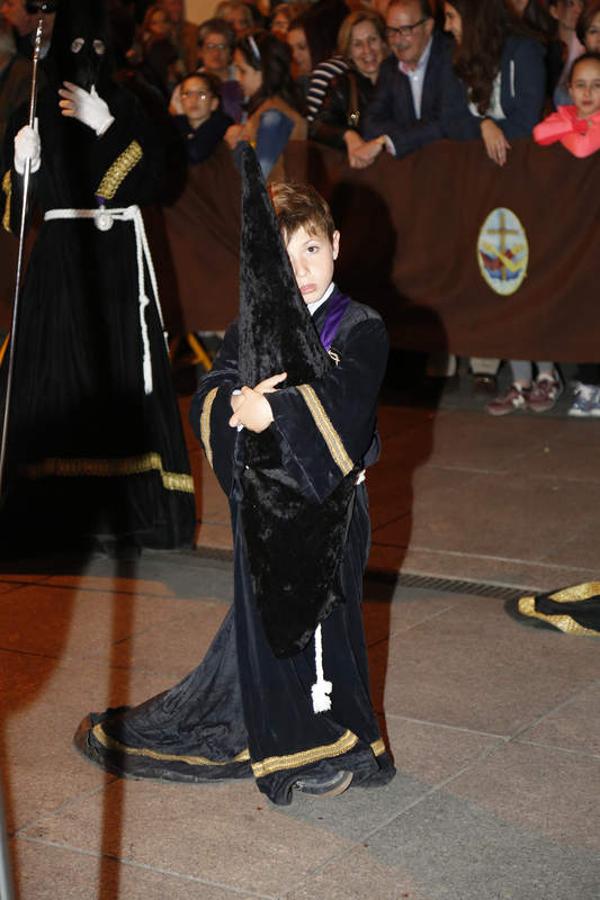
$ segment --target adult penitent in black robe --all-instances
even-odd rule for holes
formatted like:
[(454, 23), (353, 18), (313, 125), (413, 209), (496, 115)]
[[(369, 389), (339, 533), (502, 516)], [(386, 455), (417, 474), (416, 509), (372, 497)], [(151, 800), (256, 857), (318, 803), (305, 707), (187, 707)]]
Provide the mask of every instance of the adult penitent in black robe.
[[(252, 434), (229, 427), (231, 393), (247, 380), (241, 375), (244, 351), (237, 322), (228, 331), (213, 370), (204, 378), (192, 405), (191, 420), (230, 503), (234, 538), (235, 579), (234, 602), (202, 664), (178, 685), (133, 709), (111, 710), (84, 720), (76, 736), (76, 744), (87, 756), (116, 774), (199, 782), (254, 776), (258, 786), (275, 804), (291, 803), (294, 784), (303, 776), (326, 778), (341, 770), (353, 772), (353, 785), (369, 787), (387, 783), (395, 772), (379, 732), (369, 694), (366, 647), (361, 612), (362, 579), (369, 546), (369, 522), (366, 489), (358, 473), (377, 458), (376, 401), (387, 358), (388, 340), (382, 320), (372, 309), (345, 299), (335, 289), (325, 304), (304, 325), (307, 343), (324, 337), (334, 310), (344, 310), (331, 335), (331, 360), (318, 380), (286, 387), (268, 396), (275, 413), (261, 460)], [(318, 573), (307, 573), (299, 601), (311, 593), (328, 564), (320, 544), (332, 547), (327, 531), (340, 535), (338, 560), (321, 600), (304, 622), (289, 588), (299, 580), (298, 560), (314, 558)], [(330, 708), (315, 713), (313, 688), (319, 677), (314, 634), (320, 623), (323, 675), (330, 688)], [(264, 557), (255, 531), (265, 528), (270, 513), (271, 546), (278, 547), (280, 529), (287, 537), (280, 551), (281, 573), (274, 558)], [(252, 479), (259, 472), (272, 479), (263, 516), (256, 519), (248, 505), (249, 494), (258, 507), (264, 502)], [(283, 588), (278, 598), (284, 614), (280, 617), (258, 596), (280, 579)], [(280, 505), (279, 487), (297, 497), (285, 510)], [(284, 317), (296, 325), (283, 297)], [(257, 557), (268, 572), (257, 571)], [(241, 331), (246, 325), (242, 306)], [(282, 622), (288, 610), (288, 629)]]
[[(42, 155), (40, 171), (32, 175), (30, 208), (43, 219), (27, 272), (20, 304), (7, 445), (7, 494), (0, 513), (0, 529), (3, 545), (14, 542), (34, 548), (116, 540), (154, 548), (191, 545), (195, 520), (193, 486), (154, 287), (144, 243), (138, 205), (154, 200), (163, 156), (136, 98), (105, 77), (99, 89), (115, 121), (99, 138), (90, 127), (61, 115), (55, 76), (48, 87), (39, 98), (38, 113)], [(3, 226), (17, 234), (21, 211), (23, 178), (12, 168), (3, 176)], [(82, 29), (74, 14), (96, 5), (77, 0), (70, 13), (67, 2), (58, 10), (56, 27)], [(108, 211), (122, 208), (121, 218), (104, 217), (105, 231), (75, 211), (98, 211), (100, 204)], [(12, 161), (14, 135), (26, 121), (25, 110), (8, 131), (5, 158)]]

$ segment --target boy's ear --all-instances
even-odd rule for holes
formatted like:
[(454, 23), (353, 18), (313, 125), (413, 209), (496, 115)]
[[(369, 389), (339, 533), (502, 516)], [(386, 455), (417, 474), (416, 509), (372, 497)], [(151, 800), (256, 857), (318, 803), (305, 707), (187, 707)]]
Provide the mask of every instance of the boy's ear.
[(336, 260), (339, 254), (340, 236), (340, 232), (336, 230), (332, 236), (332, 243), (333, 259)]
[(215, 97), (212, 98), (210, 106), (211, 113), (216, 111), (219, 105), (219, 99)]

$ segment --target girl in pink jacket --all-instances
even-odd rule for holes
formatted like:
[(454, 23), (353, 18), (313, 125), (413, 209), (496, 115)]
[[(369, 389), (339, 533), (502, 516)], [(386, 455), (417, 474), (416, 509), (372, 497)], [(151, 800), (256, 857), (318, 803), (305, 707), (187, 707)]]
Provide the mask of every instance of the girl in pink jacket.
[(588, 52), (576, 59), (572, 66), (569, 78), (569, 89), (574, 105), (559, 106), (557, 111), (549, 116), (534, 128), (533, 135), (536, 142), (544, 146), (560, 141), (567, 150), (578, 158), (585, 158), (600, 149), (600, 54)]

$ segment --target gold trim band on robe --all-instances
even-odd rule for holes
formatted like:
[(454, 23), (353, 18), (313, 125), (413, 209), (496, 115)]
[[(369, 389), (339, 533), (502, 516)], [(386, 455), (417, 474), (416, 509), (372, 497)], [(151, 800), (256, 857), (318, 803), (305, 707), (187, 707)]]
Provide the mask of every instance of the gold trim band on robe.
[(143, 156), (143, 151), (139, 143), (135, 139), (117, 158), (112, 164), (105, 174), (96, 192), (96, 196), (104, 200), (112, 200), (115, 196), (123, 181), (132, 170), (141, 160)]
[[(543, 613), (538, 611), (535, 606), (535, 597), (531, 596), (519, 598), (518, 605), (518, 609), (519, 613), (525, 616), (538, 619), (551, 625), (563, 632), (572, 635), (600, 637), (600, 632), (586, 628), (580, 624), (568, 614), (557, 615)], [(571, 602), (566, 599), (560, 599), (556, 602)], [(556, 597), (552, 596), (548, 598), (556, 601)]]
[(307, 384), (297, 386), (298, 391), (305, 401), (318, 429), (324, 440), (334, 461), (344, 476), (348, 475), (352, 470), (354, 466), (352, 461), (347, 453), (340, 436), (334, 427), (314, 389)]
[(200, 420), (200, 433), (201, 439), (209, 465), (213, 468), (213, 454), (210, 442), (211, 434), (211, 427), (210, 422), (212, 407), (218, 391), (218, 387), (214, 387), (206, 396), (202, 409)]
[(164, 470), (160, 454), (154, 452), (142, 456), (125, 459), (90, 459), (48, 458), (38, 463), (26, 464), (19, 467), (20, 474), (32, 479), (48, 477), (122, 477), (156, 471), (160, 474), (163, 486), (167, 490), (194, 494), (193, 478), (190, 474), (168, 472)]
[(11, 169), (9, 169), (4, 174), (2, 182), (2, 189), (5, 195), (5, 205), (3, 219), (3, 226), (6, 231), (10, 233), (11, 231), (10, 225), (11, 213), (12, 181)]
[(378, 741), (373, 742), (370, 746), (372, 751), (375, 756), (379, 756), (385, 753), (386, 749), (384, 741), (381, 739), (376, 740)]
[(290, 755), (269, 757), (261, 761), (251, 763), (253, 773), (256, 778), (264, 777), (278, 771), (298, 768), (325, 759), (340, 756), (352, 749), (358, 743), (358, 737), (348, 729), (337, 741), (331, 744), (317, 747), (295, 753)]
[(92, 728), (92, 734), (105, 749), (112, 750), (132, 756), (151, 758), (158, 761), (173, 762), (180, 762), (190, 765), (223, 767), (235, 763), (249, 762), (250, 756), (248, 749), (242, 751), (230, 760), (220, 761), (215, 761), (202, 756), (180, 755), (166, 753), (145, 748), (132, 748), (107, 735), (100, 722)]

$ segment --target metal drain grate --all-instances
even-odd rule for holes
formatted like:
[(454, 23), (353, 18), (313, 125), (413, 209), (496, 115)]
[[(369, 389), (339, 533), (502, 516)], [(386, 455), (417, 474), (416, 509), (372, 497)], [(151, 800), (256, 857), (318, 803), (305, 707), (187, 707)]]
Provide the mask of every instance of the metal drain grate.
[(525, 588), (521, 589), (481, 582), (477, 582), (407, 573), (397, 573), (368, 570), (366, 576), (368, 581), (376, 581), (388, 583), (400, 587), (413, 587), (444, 592), (465, 594), (488, 597), (503, 600), (515, 600), (532, 591)]

